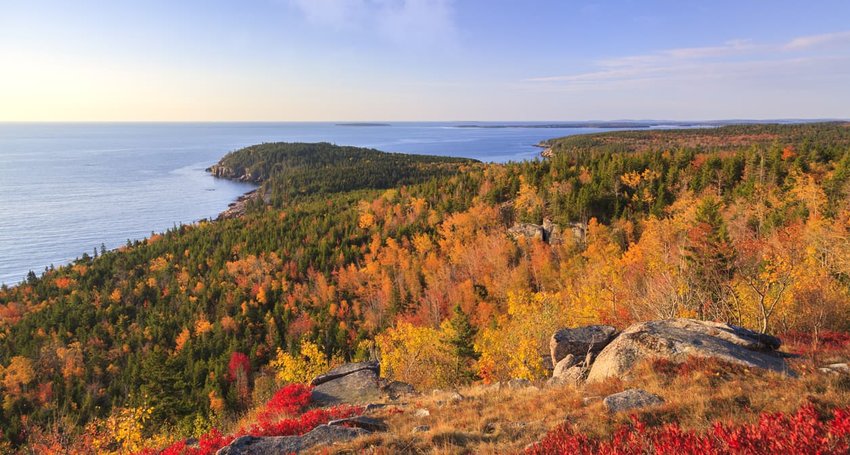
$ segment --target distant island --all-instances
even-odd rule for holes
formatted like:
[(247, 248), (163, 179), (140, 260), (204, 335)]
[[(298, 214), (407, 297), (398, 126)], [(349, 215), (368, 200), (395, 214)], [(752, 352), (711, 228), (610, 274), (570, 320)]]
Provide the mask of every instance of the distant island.
[(361, 122), (354, 122), (352, 123), (338, 123), (334, 125), (337, 126), (361, 127), (388, 127), (393, 125), (387, 123), (383, 123)]
[[(571, 122), (569, 123), (535, 124), (468, 124), (456, 125), (457, 128), (484, 128), (488, 129), (511, 128), (531, 128), (552, 129), (575, 128), (647, 128), (654, 126), (660, 126), (661, 124), (626, 122), (595, 122), (591, 123), (585, 122)], [(681, 127), (692, 126), (695, 124), (674, 124)]]
[[(484, 128), (488, 129), (509, 128), (570, 129), (568, 128), (636, 129), (656, 128), (661, 127), (674, 128), (716, 127), (721, 126), (747, 124), (761, 124), (765, 121), (740, 119), (727, 119), (725, 120), (691, 121), (651, 120), (628, 120), (594, 121), (557, 122), (549, 123), (467, 123), (454, 125), (458, 128)], [(779, 119), (769, 122), (777, 124), (792, 124), (841, 121), (834, 119), (803, 120), (799, 119)]]

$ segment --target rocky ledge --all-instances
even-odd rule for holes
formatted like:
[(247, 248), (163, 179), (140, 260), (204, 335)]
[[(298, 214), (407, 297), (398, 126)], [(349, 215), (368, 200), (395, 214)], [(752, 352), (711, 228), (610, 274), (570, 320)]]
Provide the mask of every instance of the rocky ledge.
[(636, 324), (617, 334), (613, 327), (595, 326), (560, 330), (553, 335), (550, 343), (552, 358), (555, 368), (550, 382), (580, 384), (586, 382), (600, 381), (610, 377), (628, 379), (633, 368), (644, 360), (663, 359), (680, 364), (692, 356), (715, 359), (751, 368), (765, 369), (793, 376), (785, 360), (789, 355), (778, 351), (782, 343), (778, 338), (729, 324), (689, 319), (671, 319), (651, 321)]
[(237, 181), (253, 183), (257, 184), (261, 183), (259, 177), (243, 169), (238, 170), (218, 163), (206, 168), (206, 172), (211, 173), (214, 177)]

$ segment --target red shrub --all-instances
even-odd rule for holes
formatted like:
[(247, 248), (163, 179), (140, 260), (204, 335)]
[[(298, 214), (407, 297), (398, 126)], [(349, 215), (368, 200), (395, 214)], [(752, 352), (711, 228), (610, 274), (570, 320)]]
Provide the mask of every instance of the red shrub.
[(815, 350), (818, 352), (832, 352), (847, 349), (850, 345), (850, 333), (830, 331), (822, 331), (818, 333), (816, 338), (812, 332), (798, 332), (794, 331), (783, 334), (781, 338), (788, 350), (800, 354), (810, 354)]
[(349, 417), (361, 413), (363, 408), (352, 406), (339, 406), (331, 408), (310, 410), (296, 417), (280, 419), (280, 415), (296, 415), (300, 412), (309, 404), (311, 396), (311, 387), (298, 384), (291, 384), (280, 389), (266, 404), (263, 410), (259, 413), (257, 422), (247, 428), (241, 428), (231, 435), (224, 435), (216, 428), (199, 437), (198, 447), (188, 447), (184, 441), (179, 441), (159, 451), (147, 447), (136, 455), (212, 455), (238, 437), (246, 435), (259, 436), (281, 436), (300, 435), (310, 431), (317, 426), (334, 419)]
[(290, 418), (277, 421), (270, 421), (261, 419), (256, 423), (247, 428), (240, 428), (236, 433), (240, 435), (267, 436), (276, 436), (299, 435), (308, 432), (317, 426), (326, 423), (331, 420), (348, 417), (358, 414), (363, 410), (359, 407), (347, 406), (339, 406), (334, 408), (309, 410), (297, 418)]
[(309, 404), (311, 397), (312, 387), (301, 384), (290, 384), (277, 391), (269, 401), (265, 404), (265, 411), (270, 413), (281, 414), (296, 414)]
[(850, 408), (836, 409), (831, 419), (821, 418), (812, 405), (807, 405), (791, 415), (765, 413), (761, 415), (757, 423), (734, 426), (716, 423), (711, 431), (703, 432), (686, 431), (674, 424), (651, 428), (634, 418), (632, 424), (620, 426), (610, 440), (595, 440), (574, 432), (565, 424), (549, 433), (543, 440), (526, 450), (527, 455), (558, 454), (674, 454), (678, 455), (695, 454), (721, 454), (732, 453), (765, 454), (787, 453), (802, 454), (841, 454), (850, 452)]

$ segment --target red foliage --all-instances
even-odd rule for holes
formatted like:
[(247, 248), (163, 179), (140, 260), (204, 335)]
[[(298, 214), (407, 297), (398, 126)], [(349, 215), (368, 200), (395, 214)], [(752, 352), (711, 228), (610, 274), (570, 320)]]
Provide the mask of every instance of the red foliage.
[(290, 384), (280, 389), (266, 404), (263, 410), (259, 413), (257, 422), (247, 428), (239, 428), (234, 434), (225, 435), (215, 428), (199, 437), (198, 447), (188, 447), (184, 441), (179, 441), (161, 450), (146, 448), (136, 455), (213, 455), (221, 448), (229, 444), (238, 437), (247, 435), (258, 436), (283, 436), (300, 435), (308, 432), (317, 426), (326, 423), (331, 420), (348, 417), (361, 413), (363, 408), (352, 406), (340, 406), (324, 409), (314, 409), (292, 418), (277, 419), (283, 414), (294, 415), (301, 411), (309, 404), (311, 395), (311, 387), (298, 384)]
[(800, 354), (808, 354), (815, 350), (818, 352), (833, 352), (847, 349), (850, 345), (850, 333), (830, 331), (822, 331), (817, 334), (817, 338), (812, 332), (800, 332), (795, 331), (785, 333), (780, 337), (788, 349), (793, 352)]
[(251, 369), (249, 357), (241, 352), (232, 352), (228, 366), (228, 377), (231, 382), (236, 380), (240, 377), (247, 378)]
[(302, 414), (297, 418), (286, 418), (276, 422), (259, 419), (258, 422), (247, 428), (240, 428), (237, 433), (241, 435), (266, 436), (275, 436), (298, 435), (308, 432), (317, 426), (326, 423), (331, 420), (348, 417), (359, 413), (363, 410), (359, 407), (349, 406), (339, 406), (331, 408), (310, 410)]
[(798, 454), (837, 454), (850, 452), (850, 408), (836, 409), (830, 419), (820, 417), (813, 405), (805, 405), (794, 414), (770, 413), (761, 414), (758, 423), (733, 426), (716, 423), (709, 432), (684, 431), (676, 423), (650, 428), (633, 416), (632, 424), (619, 427), (610, 440), (596, 440), (573, 432), (566, 423), (552, 431), (540, 442), (526, 450), (526, 455), (561, 454), (674, 454), (678, 455), (695, 454), (719, 454), (736, 453), (759, 454), (793, 453)]
[(291, 415), (298, 413), (309, 404), (311, 396), (311, 387), (301, 384), (290, 384), (277, 391), (267, 403), (259, 415), (259, 419), (268, 421), (283, 414)]

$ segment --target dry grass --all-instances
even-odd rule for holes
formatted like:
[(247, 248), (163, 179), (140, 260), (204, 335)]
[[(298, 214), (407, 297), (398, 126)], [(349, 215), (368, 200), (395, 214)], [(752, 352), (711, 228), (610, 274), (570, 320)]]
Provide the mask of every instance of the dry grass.
[[(602, 404), (601, 397), (636, 386), (661, 396), (667, 401), (664, 405), (636, 412), (638, 417), (651, 425), (677, 421), (685, 429), (706, 429), (716, 420), (727, 422), (753, 422), (761, 412), (790, 412), (811, 401), (823, 413), (837, 407), (850, 406), (850, 376), (820, 372), (809, 358), (790, 361), (799, 377), (791, 378), (779, 374), (711, 361), (694, 359), (683, 366), (676, 367), (657, 362), (648, 362), (638, 369), (631, 381), (611, 380), (581, 387), (536, 385), (528, 388), (516, 388), (477, 385), (457, 390), (464, 399), (458, 399), (454, 392), (437, 391), (409, 399), (372, 412), (372, 416), (384, 419), (390, 426), (389, 433), (375, 434), (346, 444), (320, 449), (319, 453), (499, 454), (520, 452), (527, 445), (539, 440), (546, 432), (565, 421), (571, 423), (576, 430), (595, 437), (604, 437), (631, 418), (626, 412), (610, 416)], [(850, 351), (831, 355), (830, 361), (850, 360)], [(427, 409), (429, 416), (417, 417), (416, 410)], [(428, 431), (414, 432), (414, 427), (429, 426)]]

